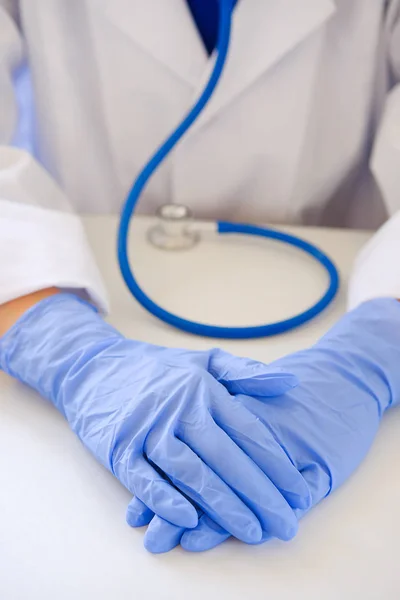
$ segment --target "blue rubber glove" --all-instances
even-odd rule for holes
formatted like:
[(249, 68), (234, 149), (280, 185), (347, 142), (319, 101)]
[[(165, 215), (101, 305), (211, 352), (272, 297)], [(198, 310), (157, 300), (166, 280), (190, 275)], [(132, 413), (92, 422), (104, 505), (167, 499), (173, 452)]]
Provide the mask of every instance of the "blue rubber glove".
[[(198, 521), (197, 511), (188, 498), (228, 532), (249, 543), (260, 540), (265, 527), (280, 539), (291, 539), (296, 533), (297, 521), (292, 508), (310, 505), (310, 494), (305, 481), (280, 447), (275, 445), (270, 430), (230, 395), (243, 392), (255, 395), (275, 395), (291, 388), (298, 381), (291, 375), (275, 371), (259, 363), (234, 357), (221, 351), (191, 352), (164, 348), (128, 340), (103, 320), (91, 306), (73, 295), (61, 294), (42, 301), (28, 311), (0, 341), (0, 365), (3, 370), (35, 389), (54, 404), (65, 417), (74, 431), (96, 458), (118, 478), (120, 482), (158, 516), (180, 527), (195, 527)], [(274, 482), (262, 472), (271, 453), (269, 464)]]
[[(312, 494), (312, 506), (317, 504), (345, 481), (354, 471), (366, 455), (378, 430), (381, 418), (387, 409), (400, 403), (400, 303), (390, 299), (378, 299), (366, 303), (347, 315), (312, 348), (283, 358), (273, 363), (270, 367), (294, 373), (300, 382), (299, 386), (280, 397), (263, 399), (240, 395), (235, 400), (254, 414), (269, 429), (277, 443), (286, 453), (307, 482)], [(151, 552), (166, 552), (180, 543), (188, 551), (202, 551), (214, 547), (228, 538), (229, 534), (204, 514), (195, 529), (186, 531), (154, 516), (145, 535), (145, 545)], [(140, 522), (140, 514), (148, 523), (153, 514), (137, 500), (134, 508)], [(307, 509), (295, 511), (299, 519)], [(267, 540), (271, 532), (265, 531), (264, 535)]]

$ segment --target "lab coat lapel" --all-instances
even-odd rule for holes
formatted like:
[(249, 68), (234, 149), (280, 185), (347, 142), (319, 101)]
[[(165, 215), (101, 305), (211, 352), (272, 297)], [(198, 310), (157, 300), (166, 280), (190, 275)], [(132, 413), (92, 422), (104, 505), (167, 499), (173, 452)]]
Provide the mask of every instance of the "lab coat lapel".
[(193, 89), (197, 87), (207, 65), (208, 57), (188, 7), (185, 0), (95, 0), (101, 3), (108, 19), (137, 45), (142, 50), (153, 57), (155, 61), (164, 65), (170, 72), (189, 84)]
[[(229, 56), (222, 80), (215, 94), (198, 124), (203, 124), (250, 86), (262, 75), (276, 66), (279, 62), (325, 22), (335, 11), (334, 0), (239, 0), (233, 19), (231, 44)], [(208, 74), (213, 66), (209, 65)]]
[[(229, 55), (222, 79), (214, 95), (189, 135), (194, 134), (217, 113), (245, 91), (264, 74), (271, 70), (310, 35), (325, 23), (335, 11), (335, 0), (239, 0), (233, 15), (232, 36)], [(108, 19), (142, 51), (164, 66), (172, 75), (187, 83), (193, 93), (192, 102), (199, 96), (213, 68), (215, 56), (209, 59), (185, 0), (90, 0), (102, 7)]]

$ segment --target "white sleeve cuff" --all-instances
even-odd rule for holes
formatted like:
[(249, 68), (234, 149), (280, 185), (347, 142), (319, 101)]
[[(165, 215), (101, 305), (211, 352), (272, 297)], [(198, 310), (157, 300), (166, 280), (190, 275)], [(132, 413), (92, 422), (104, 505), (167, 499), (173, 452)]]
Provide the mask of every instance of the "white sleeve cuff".
[(400, 298), (400, 210), (390, 219), (386, 223), (372, 238), (361, 251), (355, 263), (349, 285), (348, 302), (348, 310), (355, 308), (364, 301), (380, 297)]
[(90, 249), (82, 223), (77, 215), (26, 204), (21, 204), (0, 199), (0, 304), (41, 289), (53, 286), (76, 291), (82, 293), (104, 313), (108, 312), (109, 305), (105, 288), (101, 276)]

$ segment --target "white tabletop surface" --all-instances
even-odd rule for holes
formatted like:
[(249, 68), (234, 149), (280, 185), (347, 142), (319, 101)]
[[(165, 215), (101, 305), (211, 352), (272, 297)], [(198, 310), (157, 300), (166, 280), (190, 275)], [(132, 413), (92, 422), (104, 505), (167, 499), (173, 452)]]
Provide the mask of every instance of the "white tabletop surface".
[[(142, 548), (144, 531), (130, 529), (125, 523), (125, 510), (131, 496), (84, 449), (55, 409), (24, 387), (0, 373), (0, 600), (231, 600), (256, 599), (289, 600), (396, 600), (400, 597), (399, 548), (400, 534), (400, 411), (387, 415), (373, 448), (363, 465), (345, 486), (312, 511), (302, 522), (297, 538), (290, 543), (274, 542), (251, 548), (231, 540), (212, 552), (196, 555), (178, 549), (166, 555), (152, 556)], [(324, 272), (313, 262), (291, 250), (262, 240), (211, 237), (190, 251), (177, 254), (153, 250), (146, 241), (147, 220), (137, 220), (131, 252), (136, 273), (146, 290), (164, 306), (184, 316), (222, 324), (254, 324), (287, 316), (305, 307), (320, 295), (326, 283)], [(130, 337), (166, 345), (204, 349), (217, 343), (179, 333), (156, 321), (135, 303), (124, 288), (115, 260), (115, 218), (98, 217), (86, 219), (87, 229), (112, 297), (111, 322)], [(354, 256), (368, 237), (366, 233), (307, 229), (297, 231), (319, 245), (337, 261), (344, 282), (335, 305), (314, 322), (293, 333), (269, 340), (230, 342), (219, 342), (229, 351), (267, 361), (311, 344), (337, 320), (345, 309), (346, 283)]]

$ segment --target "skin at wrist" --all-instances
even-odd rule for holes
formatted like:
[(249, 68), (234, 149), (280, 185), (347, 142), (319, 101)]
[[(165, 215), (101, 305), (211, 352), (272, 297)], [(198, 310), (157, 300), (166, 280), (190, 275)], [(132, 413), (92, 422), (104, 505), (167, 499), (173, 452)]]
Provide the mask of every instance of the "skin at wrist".
[(56, 288), (46, 288), (18, 298), (4, 304), (0, 305), (0, 337), (4, 335), (26, 311), (40, 301), (48, 297), (61, 292)]

